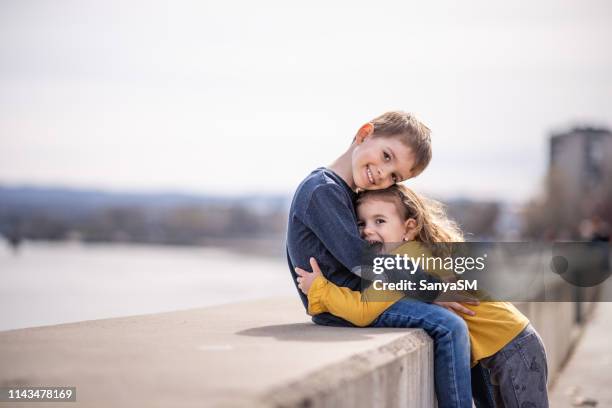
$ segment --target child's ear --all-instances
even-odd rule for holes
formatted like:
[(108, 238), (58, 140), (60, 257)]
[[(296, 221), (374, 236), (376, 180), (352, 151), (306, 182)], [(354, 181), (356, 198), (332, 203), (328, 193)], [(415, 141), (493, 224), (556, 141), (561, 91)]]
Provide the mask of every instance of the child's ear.
[(358, 131), (356, 136), (355, 137), (355, 141), (359, 144), (363, 143), (364, 140), (368, 137), (372, 135), (374, 130), (374, 126), (370, 123), (365, 123), (367, 124), (362, 125)]
[(405, 233), (403, 239), (405, 241), (410, 241), (414, 240), (417, 234), (417, 223), (415, 219), (411, 218), (410, 218), (404, 223), (405, 229)]

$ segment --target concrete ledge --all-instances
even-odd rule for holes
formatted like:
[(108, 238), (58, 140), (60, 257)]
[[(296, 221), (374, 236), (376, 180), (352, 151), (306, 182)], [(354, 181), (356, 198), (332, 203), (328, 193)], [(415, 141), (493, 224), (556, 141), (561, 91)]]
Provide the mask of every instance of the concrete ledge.
[[(0, 332), (0, 386), (77, 386), (77, 402), (69, 405), (74, 407), (143, 406), (151, 407), (254, 406), (268, 407), (287, 406), (324, 406), (378, 407), (409, 406), (432, 407), (434, 403), (432, 355), (432, 342), (422, 330), (336, 328), (316, 326), (310, 322), (297, 298), (276, 298), (258, 301), (159, 314), (100, 320)], [(20, 407), (58, 407), (57, 403), (19, 403)]]
[(388, 343), (368, 351), (351, 356), (343, 361), (323, 368), (300, 379), (267, 392), (260, 400), (262, 406), (303, 407), (403, 407), (409, 406), (420, 407), (434, 407), (433, 370), (433, 353), (431, 339), (421, 330), (409, 330), (409, 332)]

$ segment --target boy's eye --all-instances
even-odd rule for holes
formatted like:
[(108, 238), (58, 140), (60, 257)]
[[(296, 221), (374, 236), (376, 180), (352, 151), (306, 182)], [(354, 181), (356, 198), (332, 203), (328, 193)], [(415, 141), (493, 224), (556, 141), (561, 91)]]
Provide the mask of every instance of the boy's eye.
[(395, 183), (399, 182), (399, 178), (396, 174), (392, 174), (392, 179), (394, 184)]
[(358, 228), (363, 228), (365, 225), (366, 224), (362, 221), (358, 221), (357, 224)]
[(385, 161), (389, 161), (391, 158), (389, 154), (385, 152), (383, 152), (384, 159)]
[(376, 224), (381, 224), (385, 222), (385, 220), (383, 219), (376, 219)]

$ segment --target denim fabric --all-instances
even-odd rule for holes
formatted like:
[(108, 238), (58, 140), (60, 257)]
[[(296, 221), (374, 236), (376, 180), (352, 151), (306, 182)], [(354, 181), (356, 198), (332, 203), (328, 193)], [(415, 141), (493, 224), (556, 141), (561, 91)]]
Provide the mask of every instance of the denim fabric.
[(546, 355), (543, 343), (538, 334), (532, 326), (528, 325), (522, 332), (496, 354), (480, 361), (483, 368), (489, 371), (491, 392), (494, 397), (496, 408), (548, 408), (547, 381), (548, 373)]
[(495, 400), (493, 388), (491, 383), (489, 370), (485, 368), (479, 363), (471, 369), (472, 392), (475, 408), (495, 408)]
[(472, 403), (470, 365), (470, 346), (467, 326), (464, 320), (456, 314), (436, 305), (408, 299), (404, 299), (397, 302), (384, 312), (371, 326), (376, 327), (423, 328), (434, 341), (434, 373), (435, 389), (439, 408), (472, 408)]

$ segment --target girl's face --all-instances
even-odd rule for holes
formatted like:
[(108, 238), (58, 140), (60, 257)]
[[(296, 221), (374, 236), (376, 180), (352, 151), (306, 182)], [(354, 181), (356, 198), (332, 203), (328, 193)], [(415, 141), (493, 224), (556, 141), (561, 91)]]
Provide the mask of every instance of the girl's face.
[(388, 201), (372, 199), (368, 199), (358, 205), (357, 209), (358, 227), (362, 238), (372, 244), (377, 243), (388, 244), (414, 240), (416, 233), (416, 221), (411, 218), (407, 220), (403, 219), (394, 203)]

